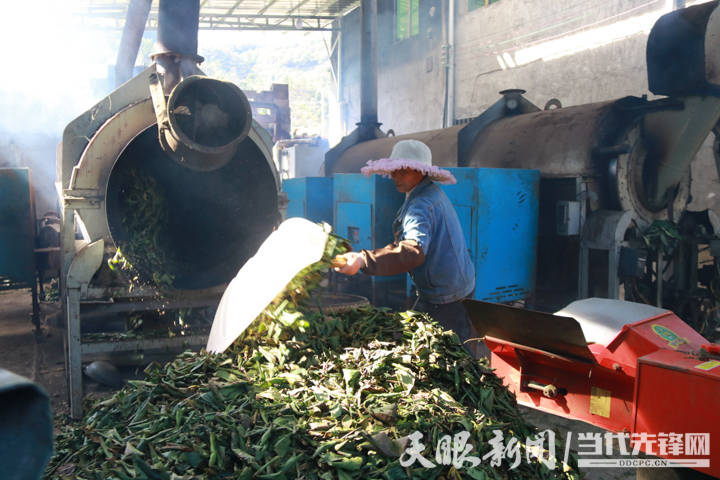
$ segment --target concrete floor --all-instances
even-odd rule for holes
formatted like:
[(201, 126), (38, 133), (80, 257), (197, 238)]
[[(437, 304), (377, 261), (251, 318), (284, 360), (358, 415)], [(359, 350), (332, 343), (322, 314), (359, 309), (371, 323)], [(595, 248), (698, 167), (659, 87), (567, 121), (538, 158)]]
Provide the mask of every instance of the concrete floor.
[[(68, 409), (67, 390), (64, 369), (63, 338), (64, 330), (47, 324), (52, 322), (43, 322), (43, 333), (36, 337), (31, 320), (31, 300), (29, 290), (0, 292), (0, 367), (24, 376), (31, 379), (44, 388), (49, 395), (57, 426), (67, 420)], [(527, 408), (521, 407), (523, 413), (527, 420), (541, 428), (551, 428), (564, 440), (570, 431), (575, 440), (572, 445), (577, 449), (577, 438), (579, 433), (605, 431), (581, 422), (566, 419)], [(606, 469), (587, 469), (585, 478), (589, 480), (613, 480), (630, 479), (635, 477), (635, 469)], [(53, 304), (42, 304), (43, 316), (47, 318), (57, 314), (57, 306)], [(85, 377), (86, 391), (98, 391), (97, 385)]]

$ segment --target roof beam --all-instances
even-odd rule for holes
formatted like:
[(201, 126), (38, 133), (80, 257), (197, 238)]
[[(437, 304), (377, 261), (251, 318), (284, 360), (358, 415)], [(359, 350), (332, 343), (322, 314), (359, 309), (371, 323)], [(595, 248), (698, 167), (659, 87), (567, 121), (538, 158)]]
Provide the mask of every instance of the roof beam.
[(243, 0), (237, 0), (233, 6), (229, 9), (228, 8), (227, 14), (229, 15), (233, 14), (236, 8), (241, 4)]
[(306, 3), (311, 0), (303, 0), (295, 6), (286, 13), (290, 14), (306, 4)]
[(268, 10), (271, 6), (277, 2), (277, 0), (270, 0), (265, 6), (258, 11), (258, 14), (262, 14)]

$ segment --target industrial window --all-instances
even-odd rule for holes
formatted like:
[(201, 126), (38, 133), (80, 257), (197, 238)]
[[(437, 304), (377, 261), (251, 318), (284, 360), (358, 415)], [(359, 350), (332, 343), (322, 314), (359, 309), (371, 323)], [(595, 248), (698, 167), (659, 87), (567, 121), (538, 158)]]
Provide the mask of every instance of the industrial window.
[(419, 30), (419, 0), (395, 0), (395, 13), (396, 17), (395, 26), (395, 40), (402, 40), (418, 34)]
[(468, 11), (471, 11), (476, 9), (480, 7), (486, 6), (496, 2), (500, 0), (468, 0)]

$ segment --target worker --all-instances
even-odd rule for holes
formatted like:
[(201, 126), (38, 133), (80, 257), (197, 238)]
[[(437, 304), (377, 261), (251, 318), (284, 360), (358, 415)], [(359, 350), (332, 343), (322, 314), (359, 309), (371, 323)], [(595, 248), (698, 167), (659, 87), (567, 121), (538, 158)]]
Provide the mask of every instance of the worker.
[(334, 270), (347, 275), (354, 275), (360, 271), (370, 275), (395, 275), (409, 272), (416, 287), (418, 297), (413, 309), (427, 313), (447, 329), (453, 330), (464, 343), (470, 336), (470, 323), (461, 300), (469, 296), (475, 289), (475, 273), (458, 217), (448, 197), (436, 183), (455, 184), (456, 180), (450, 171), (432, 165), (432, 155), (428, 146), (418, 140), (403, 140), (396, 143), (389, 158), (369, 161), (361, 170), (364, 175), (380, 174), (391, 177), (397, 189), (407, 195), (393, 223), (394, 242), (385, 247), (373, 250), (364, 250), (344, 254), (345, 265)]

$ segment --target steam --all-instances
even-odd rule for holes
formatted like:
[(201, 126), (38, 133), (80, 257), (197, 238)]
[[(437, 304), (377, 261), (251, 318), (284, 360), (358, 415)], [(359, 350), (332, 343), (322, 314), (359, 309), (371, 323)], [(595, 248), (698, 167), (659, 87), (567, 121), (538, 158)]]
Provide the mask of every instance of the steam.
[(4, 48), (2, 75), (0, 81), (0, 167), (27, 166), (31, 168), (38, 214), (55, 209), (56, 197), (54, 186), (56, 146), (60, 142), (65, 125), (89, 108), (113, 88), (107, 77), (115, 62), (121, 29), (101, 29), (83, 24), (83, 18), (80, 14), (83, 3), (78, 0), (55, 1), (49, 0), (38, 0), (33, 2), (5, 2), (0, 20), (0, 41)]

